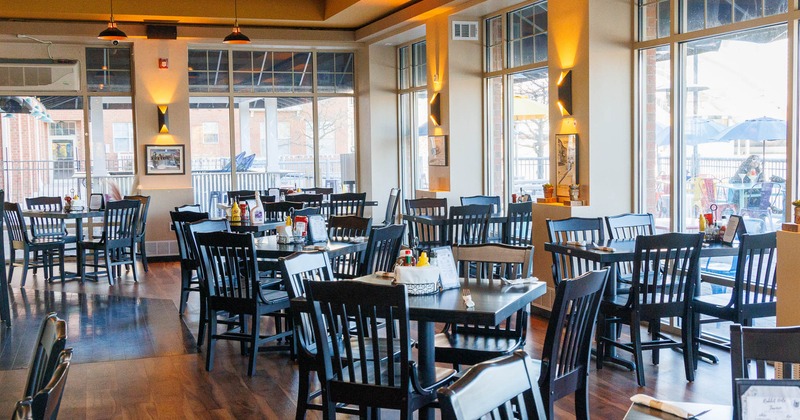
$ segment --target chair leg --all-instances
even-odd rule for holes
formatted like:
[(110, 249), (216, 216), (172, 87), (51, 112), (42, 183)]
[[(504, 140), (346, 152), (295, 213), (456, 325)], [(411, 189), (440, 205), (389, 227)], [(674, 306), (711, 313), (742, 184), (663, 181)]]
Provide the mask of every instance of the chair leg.
[(589, 407), (589, 398), (588, 387), (585, 382), (588, 381), (588, 377), (584, 379), (584, 383), (581, 387), (576, 390), (575, 394), (575, 412), (577, 420), (590, 420)]
[(21, 287), (24, 287), (26, 283), (26, 278), (29, 267), (29, 253), (27, 250), (24, 252), (23, 269), (21, 283)]
[(695, 351), (694, 335), (695, 335), (691, 321), (691, 311), (688, 315), (683, 317), (682, 322), (688, 328), (682, 328), (683, 354), (686, 376), (688, 381), (693, 382), (694, 380), (696, 352)]
[(64, 265), (65, 253), (65, 249), (66, 248), (63, 247), (59, 248), (59, 267), (61, 280), (61, 284), (65, 282), (65, 270)]
[(298, 397), (297, 399), (296, 420), (304, 420), (307, 409), (309, 395), (310, 381), (310, 372), (304, 364), (300, 362), (299, 371)]
[[(247, 327), (247, 317), (243, 314), (239, 314), (239, 324), (240, 332), (245, 335), (248, 330)], [(247, 355), (247, 351), (248, 343), (244, 341), (240, 341), (240, 355)]]
[[(131, 264), (134, 282), (137, 283), (138, 281), (137, 275), (136, 258), (135, 250), (133, 247), (131, 250)], [(120, 250), (121, 254), (124, 254), (124, 251)]]
[(179, 307), (179, 315), (183, 315), (186, 307), (189, 293), (189, 284), (191, 281), (191, 271), (183, 268), (181, 270), (181, 293)]
[[(336, 416), (336, 405), (331, 399), (325, 383), (322, 383), (321, 398), (322, 396), (322, 416), (327, 420), (335, 420)], [(323, 382), (321, 378), (319, 382)]]
[(7, 281), (10, 286), (13, 276), (13, 274), (14, 268), (16, 264), (16, 250), (12, 249), (10, 249), (10, 261), (8, 274)]
[(638, 313), (634, 312), (631, 314), (630, 327), (630, 331), (633, 348), (633, 356), (636, 369), (637, 379), (638, 386), (645, 386), (645, 380), (644, 369), (642, 364), (643, 360), (642, 353), (642, 344), (640, 321)]
[(104, 257), (108, 278), (109, 285), (114, 285), (114, 275), (113, 268), (111, 264), (111, 261), (113, 250), (106, 249), (104, 253)]
[[(37, 250), (32, 252), (34, 252), (34, 254), (33, 261), (36, 262), (40, 260), (39, 251)], [(38, 272), (38, 267), (34, 266), (33, 269), (33, 273), (35, 276)]]
[(599, 370), (603, 368), (603, 360), (605, 356), (605, 348), (606, 344), (603, 340), (605, 337), (606, 332), (607, 324), (604, 314), (598, 314), (596, 325), (595, 339), (596, 343), (596, 349), (595, 353), (596, 359), (596, 368)]
[[(653, 340), (657, 340), (660, 334), (661, 330), (660, 319), (656, 319), (648, 322), (648, 328), (650, 331), (652, 341)], [(655, 366), (659, 364), (660, 356), (660, 349), (655, 347), (652, 351), (652, 362)]]
[(260, 316), (257, 314), (252, 316), (251, 329), (252, 329), (250, 346), (249, 363), (248, 376), (254, 376), (256, 371), (256, 357), (258, 353), (258, 346), (260, 330)]
[(214, 350), (215, 340), (214, 336), (217, 331), (217, 310), (209, 310), (208, 331), (207, 355), (206, 360), (206, 370), (211, 371), (213, 367), (214, 360)]
[(201, 348), (203, 341), (207, 326), (208, 319), (207, 310), (207, 304), (204, 298), (201, 293), (200, 300), (200, 317), (199, 322), (198, 333), (197, 346)]
[(141, 259), (144, 271), (147, 272), (149, 271), (147, 259), (147, 256), (145, 242), (144, 238), (143, 237), (141, 241), (139, 244), (139, 249), (141, 257)]

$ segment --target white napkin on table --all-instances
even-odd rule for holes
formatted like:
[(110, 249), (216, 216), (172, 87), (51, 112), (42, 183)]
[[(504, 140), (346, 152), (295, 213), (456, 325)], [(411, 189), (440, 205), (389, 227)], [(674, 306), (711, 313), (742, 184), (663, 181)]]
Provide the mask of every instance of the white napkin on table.
[(533, 284), (539, 281), (538, 277), (532, 276), (527, 278), (513, 279), (508, 279), (501, 277), (501, 281), (505, 284), (512, 285)]
[(632, 402), (674, 415), (683, 419), (689, 419), (694, 417), (694, 415), (679, 407), (656, 399), (644, 394), (637, 394), (629, 398)]

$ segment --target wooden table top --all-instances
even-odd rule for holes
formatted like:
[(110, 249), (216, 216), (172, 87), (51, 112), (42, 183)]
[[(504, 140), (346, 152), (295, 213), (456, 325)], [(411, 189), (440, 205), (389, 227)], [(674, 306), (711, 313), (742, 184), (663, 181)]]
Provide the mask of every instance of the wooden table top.
[(285, 221), (280, 221), (277, 220), (273, 221), (266, 221), (261, 224), (252, 224), (246, 221), (242, 222), (230, 222), (230, 228), (232, 232), (243, 233), (254, 232), (252, 233), (270, 231), (276, 229), (277, 227), (285, 224)]
[(105, 214), (103, 210), (83, 210), (66, 212), (64, 211), (50, 211), (28, 210), (23, 210), (23, 217), (39, 217), (44, 218), (67, 219), (79, 219), (95, 217), (101, 217)]
[[(409, 315), (412, 320), (435, 322), (474, 323), (486, 325), (497, 325), (520, 309), (529, 304), (546, 292), (546, 283), (539, 281), (534, 283), (512, 286), (504, 285), (499, 282), (485, 283), (470, 282), (466, 284), (462, 279), (462, 287), (469, 288), (475, 308), (466, 308), (461, 295), (461, 289), (450, 289), (431, 295), (408, 296), (409, 304)], [(377, 276), (373, 274), (355, 279), (375, 284), (388, 284), (393, 280)]]
[[(274, 237), (255, 238), (256, 251), (258, 258), (276, 258), (285, 257), (297, 252), (308, 251), (313, 251), (313, 249), (307, 249), (305, 244), (277, 244)], [(367, 242), (357, 243), (330, 241), (316, 244), (313, 244), (317, 246), (326, 246), (325, 250), (331, 259), (336, 257), (354, 252), (358, 252), (366, 250)]]
[[(547, 251), (565, 254), (584, 259), (601, 263), (610, 263), (626, 261), (632, 261), (635, 253), (635, 240), (606, 240), (597, 245), (614, 248), (614, 252), (603, 251), (590, 244), (584, 247), (558, 242), (546, 242), (543, 248)], [(733, 256), (738, 255), (738, 246), (727, 245), (720, 243), (713, 243), (715, 244), (704, 245), (701, 251), (701, 257), (710, 257)]]

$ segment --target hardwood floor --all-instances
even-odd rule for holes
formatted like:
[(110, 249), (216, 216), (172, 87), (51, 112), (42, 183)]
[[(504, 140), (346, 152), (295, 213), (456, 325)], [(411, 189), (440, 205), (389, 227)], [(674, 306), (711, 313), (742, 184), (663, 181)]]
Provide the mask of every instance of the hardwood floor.
[[(18, 272), (12, 282), (14, 324), (11, 330), (0, 329), (0, 416), (9, 416), (23, 389), (31, 345), (44, 312), (55, 310), (68, 321), (68, 346), (75, 347), (75, 362), (71, 369), (61, 409), (61, 418), (103, 419), (108, 418), (255, 418), (286, 419), (295, 417), (297, 369), (286, 353), (267, 353), (259, 355), (256, 375), (249, 379), (246, 374), (247, 358), (240, 355), (238, 343), (219, 342), (213, 372), (204, 371), (205, 353), (195, 349), (199, 308), (196, 293), (190, 299), (186, 315), (182, 318), (176, 313), (179, 290), (179, 267), (177, 263), (149, 263), (150, 273), (139, 270), (139, 283), (134, 283), (129, 273), (115, 287), (102, 280), (98, 283), (46, 284), (42, 276), (29, 274), (27, 287), (20, 290)], [(725, 351), (710, 349), (722, 360), (716, 365), (700, 362), (694, 383), (685, 381), (681, 354), (662, 350), (660, 365), (646, 364), (647, 388), (637, 387), (634, 373), (609, 365), (598, 371), (593, 364), (590, 373), (590, 404), (592, 416), (597, 419), (621, 419), (629, 406), (629, 397), (637, 393), (645, 393), (661, 399), (730, 404), (730, 357)], [(526, 350), (534, 357), (540, 357), (547, 320), (532, 316)], [(574, 419), (572, 397), (557, 402), (556, 414), (559, 419)], [(319, 413), (311, 411), (307, 418), (320, 418)], [(386, 418), (396, 418), (397, 413), (387, 413)]]

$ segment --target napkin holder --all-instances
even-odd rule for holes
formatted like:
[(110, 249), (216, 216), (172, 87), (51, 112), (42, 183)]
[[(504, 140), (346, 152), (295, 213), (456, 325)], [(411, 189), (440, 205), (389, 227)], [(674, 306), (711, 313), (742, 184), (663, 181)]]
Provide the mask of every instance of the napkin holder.
[(394, 284), (405, 284), (409, 295), (421, 295), (434, 294), (439, 292), (439, 281), (440, 271), (438, 267), (434, 266), (426, 266), (422, 267), (412, 266), (395, 266)]

